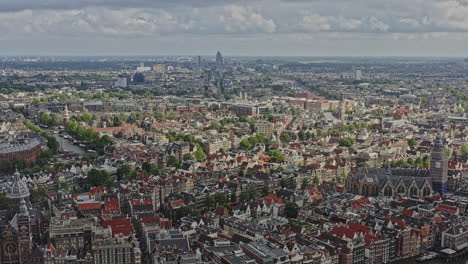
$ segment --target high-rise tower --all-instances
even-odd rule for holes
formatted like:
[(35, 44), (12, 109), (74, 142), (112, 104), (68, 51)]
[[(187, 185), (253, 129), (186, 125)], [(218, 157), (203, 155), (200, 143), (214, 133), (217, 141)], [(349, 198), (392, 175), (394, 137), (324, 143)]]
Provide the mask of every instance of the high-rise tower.
[(224, 64), (224, 60), (222, 55), (221, 52), (218, 51), (216, 55), (216, 63), (217, 67), (222, 67)]
[(446, 193), (447, 191), (448, 165), (448, 161), (445, 156), (444, 146), (442, 138), (439, 136), (437, 136), (434, 142), (433, 147), (431, 154), (430, 167), (430, 178), (431, 176), (434, 191), (441, 193)]

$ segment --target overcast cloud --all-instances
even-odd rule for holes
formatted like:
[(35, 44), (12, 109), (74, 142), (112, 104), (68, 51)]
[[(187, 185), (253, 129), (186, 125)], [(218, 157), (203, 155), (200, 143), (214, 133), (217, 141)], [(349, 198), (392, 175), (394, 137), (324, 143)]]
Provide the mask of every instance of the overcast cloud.
[[(0, 54), (75, 54), (79, 55), (120, 54), (210, 54), (218, 50), (225, 50), (232, 55), (361, 55), (468, 56), (468, 0), (251, 0), (247, 1), (235, 0), (73, 0), (0, 0)], [(353, 47), (360, 42), (361, 51)]]

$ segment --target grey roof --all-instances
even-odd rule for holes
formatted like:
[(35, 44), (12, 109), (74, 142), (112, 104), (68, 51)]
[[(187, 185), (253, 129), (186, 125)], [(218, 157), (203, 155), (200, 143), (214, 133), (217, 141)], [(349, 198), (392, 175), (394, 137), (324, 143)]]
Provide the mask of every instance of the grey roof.
[(6, 196), (7, 198), (12, 199), (21, 199), (29, 197), (29, 189), (26, 183), (23, 182), (20, 178), (20, 174), (17, 170), (14, 174), (14, 180), (10, 187), (10, 188)]
[(402, 182), (405, 187), (409, 188), (414, 181), (420, 189), (425, 183), (431, 183), (431, 178), (427, 176), (429, 176), (428, 170), (418, 169), (396, 168), (398, 169), (374, 168), (367, 168), (363, 169), (360, 169), (355, 176), (351, 177), (356, 177), (362, 182), (376, 182), (382, 187), (389, 183), (392, 187), (396, 187)]
[(40, 141), (36, 139), (34, 139), (24, 144), (12, 144), (8, 143), (0, 144), (0, 154), (6, 154), (23, 151), (28, 151), (37, 146), (40, 145)]
[(189, 252), (190, 248), (188, 239), (181, 234), (176, 230), (161, 230), (158, 232), (153, 232), (148, 234), (150, 242), (150, 251), (156, 248), (163, 249), (176, 248), (184, 252)]

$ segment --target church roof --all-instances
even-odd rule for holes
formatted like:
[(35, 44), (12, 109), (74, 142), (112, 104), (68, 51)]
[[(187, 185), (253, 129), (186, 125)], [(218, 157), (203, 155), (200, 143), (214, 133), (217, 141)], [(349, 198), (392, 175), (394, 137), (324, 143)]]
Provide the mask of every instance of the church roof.
[(29, 197), (29, 189), (26, 183), (24, 182), (20, 179), (20, 174), (17, 170), (14, 174), (14, 180), (10, 187), (10, 188), (6, 196), (7, 198), (12, 199), (20, 199)]

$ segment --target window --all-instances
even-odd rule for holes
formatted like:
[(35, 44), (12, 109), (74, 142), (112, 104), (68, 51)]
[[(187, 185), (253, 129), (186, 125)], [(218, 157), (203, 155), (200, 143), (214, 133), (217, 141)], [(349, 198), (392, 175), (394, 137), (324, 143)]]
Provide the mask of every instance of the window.
[(431, 192), (429, 187), (425, 187), (423, 190), (423, 196), (430, 196)]

